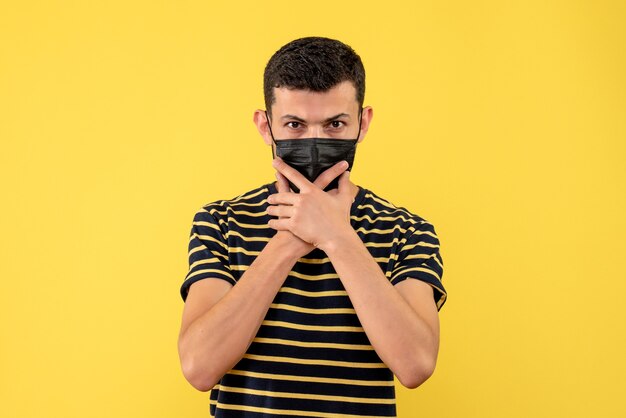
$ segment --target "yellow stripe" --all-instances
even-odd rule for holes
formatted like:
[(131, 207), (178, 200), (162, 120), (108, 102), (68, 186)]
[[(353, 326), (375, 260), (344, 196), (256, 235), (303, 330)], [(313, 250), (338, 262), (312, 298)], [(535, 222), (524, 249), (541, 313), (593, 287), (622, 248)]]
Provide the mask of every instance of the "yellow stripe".
[(248, 237), (243, 235), (237, 231), (233, 230), (229, 230), (229, 234), (235, 235), (240, 237), (246, 242), (258, 241), (269, 242), (270, 238), (264, 237)]
[(415, 259), (428, 259), (432, 257), (432, 255), (426, 254), (412, 254), (407, 256), (402, 260)]
[(399, 225), (395, 225), (392, 229), (380, 229), (374, 228), (366, 229), (366, 227), (361, 227), (355, 230), (357, 232), (361, 232), (365, 234), (375, 233), (382, 234), (393, 233), (394, 230), (399, 230), (403, 234), (409, 232), (413, 235), (429, 235), (435, 238), (439, 238), (432, 232), (427, 230), (421, 231), (415, 230), (412, 226), (408, 228), (403, 228)]
[(216, 209), (214, 209), (210, 211), (204, 210), (214, 216), (215, 213), (219, 214), (220, 216), (225, 217), (228, 215), (228, 212), (232, 212), (234, 214), (242, 214), (247, 215), (251, 217), (259, 217), (266, 216), (266, 215), (265, 211), (256, 212), (252, 212), (243, 210), (235, 210), (230, 207), (227, 207), (225, 211), (220, 211)]
[(279, 304), (271, 303), (270, 308), (287, 310), (295, 312), (317, 314), (354, 314), (357, 312), (352, 308), (306, 308), (285, 304)]
[(389, 229), (379, 229), (375, 228), (365, 229), (365, 227), (361, 227), (355, 230), (355, 232), (361, 232), (365, 234), (375, 233), (380, 234), (392, 233), (393, 231), (398, 230), (403, 233), (405, 233), (406, 229), (401, 228), (399, 225), (395, 225), (393, 228)]
[[(243, 228), (256, 229), (268, 229), (267, 224), (253, 224), (238, 222), (234, 217), (229, 220)], [(193, 225), (209, 227), (219, 232), (223, 235), (221, 230), (218, 226), (213, 223), (208, 222), (204, 221), (196, 221), (192, 222)], [(218, 222), (224, 224), (228, 225), (228, 222), (219, 219)], [(225, 239), (230, 231), (228, 230)]]
[[(437, 302), (437, 308), (440, 309), (447, 297), (447, 293), (442, 290), (438, 288), (436, 289), (439, 289), (442, 294)], [(434, 285), (433, 287), (435, 287)], [(432, 284), (431, 285), (432, 287)]]
[(287, 375), (264, 373), (244, 371), (233, 369), (228, 372), (228, 374), (240, 375), (248, 377), (290, 381), (303, 382), (319, 383), (342, 384), (360, 386), (394, 386), (394, 380), (386, 381), (377, 381), (357, 380), (349, 379), (331, 378), (296, 375)]
[(251, 266), (247, 265), (231, 265), (230, 268), (231, 270), (236, 271), (245, 271)]
[(438, 236), (434, 233), (433, 232), (428, 230), (423, 230), (425, 231), (415, 231), (413, 235), (429, 235), (434, 238), (438, 239)]
[[(395, 205), (390, 206), (381, 202), (380, 200), (369, 194), (365, 196), (370, 196), (374, 200), (382, 203), (383, 206), (388, 207), (393, 210), (383, 210), (385, 209), (377, 210), (373, 205), (367, 204), (363, 205), (359, 205), (358, 208), (362, 209), (363, 208), (370, 208), (375, 214), (386, 213), (392, 215), (397, 215), (399, 212), (407, 216), (405, 217), (401, 218), (408, 221), (412, 224), (423, 224), (428, 222), (424, 220), (422, 221), (417, 221), (411, 218), (415, 215), (401, 208), (394, 206)], [(381, 219), (379, 216), (377, 219)], [(357, 219), (362, 219), (361, 217)]]
[(224, 225), (226, 230), (227, 230), (226, 237), (228, 236), (228, 222), (220, 218), (217, 218), (217, 220), (220, 225)]
[(207, 249), (206, 246), (202, 245), (200, 245), (193, 248), (188, 252), (188, 256), (190, 256), (195, 253), (202, 250)]
[(236, 205), (237, 206), (250, 206), (254, 207), (258, 206), (262, 206), (268, 202), (266, 201), (268, 200), (264, 199), (257, 203), (239, 202), (235, 203), (231, 202), (230, 204), (234, 206)]
[(366, 193), (365, 197), (369, 197), (376, 202), (383, 206), (391, 209), (397, 212), (400, 212), (410, 217), (415, 216), (405, 209), (397, 206), (391, 202), (377, 197), (370, 193)]
[(218, 401), (217, 407), (221, 409), (236, 410), (251, 412), (256, 412), (272, 414), (290, 415), (294, 415), (311, 417), (332, 418), (336, 417), (353, 418), (380, 418), (380, 416), (357, 415), (334, 413), (329, 413), (313, 411), (293, 410), (288, 410), (267, 408), (259, 407), (236, 405), (224, 404)]
[(269, 188), (265, 187), (253, 193), (251, 192), (247, 192), (240, 195), (235, 198), (230, 200), (230, 202), (236, 202), (245, 198), (249, 199), (257, 196), (265, 192), (268, 192), (268, 189)]
[[(428, 255), (426, 254), (417, 254), (413, 255), (409, 255), (402, 260), (415, 259), (423, 259), (427, 260), (430, 259), (434, 259), (437, 264), (443, 269), (443, 266), (436, 256), (433, 254)], [(396, 272), (400, 269), (406, 267), (401, 265), (402, 266), (395, 267), (392, 272), (392, 274), (396, 274)]]
[(312, 280), (312, 281), (328, 279), (338, 279), (339, 277), (337, 273), (331, 273), (315, 275), (308, 275), (294, 271), (292, 271), (294, 270), (290, 271), (289, 275), (299, 278), (307, 280)]
[[(297, 261), (301, 263), (312, 264), (323, 264), (331, 262), (329, 261), (331, 260), (327, 257), (323, 257), (325, 258), (301, 258)], [(398, 254), (391, 254), (391, 256), (389, 257), (373, 257), (375, 261), (376, 261), (380, 263), (389, 263), (387, 262), (391, 259), (395, 259), (394, 260), (398, 258)]]
[(210, 253), (218, 257), (223, 258), (226, 263), (228, 263), (229, 260), (227, 255), (224, 255), (213, 250), (210, 250)]
[(216, 225), (213, 223), (205, 221), (195, 221), (191, 224), (198, 226), (203, 226), (208, 227), (214, 229), (220, 233), (221, 235), (222, 233), (222, 232), (220, 228)]
[(202, 259), (195, 262), (190, 265), (188, 271), (190, 271), (197, 266), (203, 264), (216, 263), (220, 263), (220, 259), (219, 261), (215, 256), (214, 258)]
[(400, 251), (405, 251), (411, 249), (412, 249), (417, 246), (432, 248), (439, 248), (440, 246), (436, 244), (427, 243), (427, 242), (420, 241), (420, 242), (413, 244), (408, 244), (402, 247)]
[(321, 326), (309, 325), (297, 324), (288, 322), (280, 321), (264, 320), (261, 325), (272, 326), (277, 326), (292, 329), (305, 330), (312, 331), (335, 332), (364, 332), (363, 327), (339, 326), (327, 326), (329, 325)]
[(392, 214), (390, 215), (397, 213), (397, 209), (391, 210), (383, 210), (385, 209), (377, 210), (373, 205), (369, 204), (364, 204), (366, 205), (359, 205), (358, 208), (360, 209), (369, 208), (375, 213), (383, 213)]
[(383, 200), (377, 197), (376, 197), (371, 193), (366, 193), (365, 197), (368, 197), (386, 207), (393, 209), (399, 209), (394, 204), (386, 200)]
[(274, 344), (308, 348), (329, 348), (351, 350), (374, 350), (371, 345), (343, 344), (339, 343), (317, 342), (308, 342), (271, 338), (257, 337), (252, 340), (257, 343)]
[(231, 213), (239, 215), (244, 214), (253, 217), (261, 217), (266, 216), (266, 212), (265, 211), (257, 212), (253, 212), (242, 210), (235, 210), (229, 206), (225, 208), (227, 209), (226, 210), (225, 214), (228, 214), (228, 212), (233, 212)]
[(267, 224), (253, 224), (238, 222), (234, 217), (229, 220), (243, 228), (256, 229), (270, 229)]
[(217, 257), (224, 259), (224, 261), (228, 262), (228, 256), (220, 253), (214, 250), (209, 250), (206, 246), (201, 243), (199, 245), (189, 250), (188, 255), (189, 257), (193, 254), (200, 251), (205, 251), (205, 250)]
[(312, 394), (306, 393), (306, 394), (290, 392), (279, 392), (250, 389), (225, 386), (220, 386), (220, 391), (240, 393), (251, 395), (266, 396), (276, 398), (286, 398), (297, 399), (316, 400), (340, 402), (347, 402), (367, 404), (395, 404), (395, 400), (387, 398), (365, 398), (330, 395)]
[(306, 291), (294, 288), (284, 286), (278, 291), (281, 292), (295, 294), (311, 297), (319, 297), (342, 296), (348, 296), (347, 291), (343, 290), (327, 291), (322, 291), (316, 292)]
[[(395, 243), (399, 243), (403, 240), (399, 240), (396, 236), (391, 242), (380, 243), (370, 242), (363, 243), (367, 247), (381, 248), (392, 247)], [(402, 239), (405, 240), (407, 239)]]
[(230, 247), (229, 253), (242, 253), (251, 256), (258, 256), (260, 253), (260, 251), (256, 251), (248, 250), (242, 247)]
[(444, 267), (442, 263), (440, 262), (438, 257), (436, 256), (433, 257), (433, 258), (439, 266), (443, 269)]
[[(413, 235), (429, 235), (435, 238), (438, 238), (436, 234), (435, 235), (432, 231), (426, 230), (417, 230), (412, 226), (406, 229)], [(432, 225), (426, 222), (423, 223), (430, 225), (432, 228)]]
[(323, 258), (301, 258), (297, 261), (301, 263), (312, 264), (322, 264), (330, 262), (330, 261), (329, 257), (325, 257)]
[(398, 271), (398, 272), (393, 274), (393, 276), (392, 283), (399, 275), (412, 271), (419, 271), (427, 273), (437, 278), (437, 280), (441, 281), (441, 279), (439, 275), (435, 272), (427, 268), (419, 267), (411, 267), (413, 268), (409, 268), (402, 270)]
[(209, 241), (214, 242), (218, 244), (224, 248), (226, 250), (228, 250), (228, 246), (221, 241), (211, 236), (207, 235), (203, 235), (195, 234), (194, 232), (193, 236), (197, 237), (199, 239), (203, 239)]
[(419, 225), (427, 222), (424, 221), (418, 221), (413, 219), (409, 216), (406, 217), (402, 215), (394, 216), (376, 216), (374, 219), (367, 214), (363, 214), (365, 215), (359, 217), (354, 215), (349, 218), (353, 220), (360, 221), (366, 219), (371, 223), (375, 223), (377, 221), (396, 221), (400, 220), (411, 223), (413, 225)]
[(388, 368), (383, 362), (373, 363), (351, 362), (341, 361), (323, 360), (315, 359), (308, 359), (284, 357), (267, 356), (251, 354), (246, 354), (242, 357), (254, 360), (272, 362), (279, 362), (297, 364), (319, 365), (340, 367), (361, 368), (365, 368), (369, 369), (374, 368)]
[(191, 278), (202, 273), (220, 273), (230, 278), (234, 281), (235, 281), (234, 277), (230, 274), (222, 270), (216, 269), (203, 269), (195, 272), (190, 275), (189, 275), (185, 278), (187, 279)]

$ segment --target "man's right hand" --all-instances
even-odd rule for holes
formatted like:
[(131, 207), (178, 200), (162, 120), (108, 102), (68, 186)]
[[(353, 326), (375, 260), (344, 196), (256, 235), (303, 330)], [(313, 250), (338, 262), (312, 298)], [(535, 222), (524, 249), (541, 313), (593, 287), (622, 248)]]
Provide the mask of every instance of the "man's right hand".
[[(303, 240), (289, 231), (278, 230), (272, 239), (281, 240), (285, 240), (290, 244), (287, 248), (293, 248), (294, 256), (297, 260), (315, 249), (315, 246)], [(341, 175), (346, 169), (342, 167), (341, 161), (323, 172), (317, 177), (313, 183), (322, 190), (335, 178)], [(283, 174), (276, 170), (277, 186), (277, 190), (279, 193), (284, 192), (294, 192), (290, 189), (288, 181)]]

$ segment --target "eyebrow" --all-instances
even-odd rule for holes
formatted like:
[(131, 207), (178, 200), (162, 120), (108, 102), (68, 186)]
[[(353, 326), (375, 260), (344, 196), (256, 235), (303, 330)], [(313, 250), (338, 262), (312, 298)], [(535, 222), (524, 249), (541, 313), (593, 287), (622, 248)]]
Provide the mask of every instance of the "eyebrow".
[[(291, 115), (289, 114), (281, 117), (281, 119), (292, 119), (302, 123), (306, 122), (305, 120), (295, 115)], [(334, 116), (328, 118), (323, 122), (328, 122), (332, 121), (341, 117), (350, 117), (350, 115), (345, 113), (341, 113)]]

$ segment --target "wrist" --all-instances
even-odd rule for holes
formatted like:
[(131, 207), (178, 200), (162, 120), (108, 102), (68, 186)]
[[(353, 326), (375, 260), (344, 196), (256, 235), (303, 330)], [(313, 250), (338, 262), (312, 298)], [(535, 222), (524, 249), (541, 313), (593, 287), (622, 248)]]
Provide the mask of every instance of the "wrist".
[(328, 241), (321, 243), (318, 247), (323, 251), (330, 257), (334, 253), (343, 248), (348, 248), (353, 246), (356, 244), (363, 244), (360, 238), (354, 229), (349, 225), (335, 233)]
[(301, 240), (288, 231), (279, 231), (270, 239), (270, 243), (276, 247), (278, 251), (288, 259), (295, 263), (298, 259), (307, 254), (315, 248), (311, 245), (306, 243)]

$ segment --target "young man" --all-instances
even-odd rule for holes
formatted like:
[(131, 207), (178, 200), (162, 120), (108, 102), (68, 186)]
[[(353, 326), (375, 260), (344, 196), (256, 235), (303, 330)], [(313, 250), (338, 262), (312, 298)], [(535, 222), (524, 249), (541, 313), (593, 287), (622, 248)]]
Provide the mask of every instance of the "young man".
[(271, 146), (277, 181), (267, 183), (236, 197), (207, 203), (196, 214), (192, 224), (189, 246), (190, 267), (180, 290), (185, 303), (178, 345), (183, 374), (197, 390), (210, 391), (210, 415), (217, 417), (305, 416), (326, 417), (359, 416), (396, 416), (393, 374), (405, 386), (414, 389), (430, 377), (435, 368), (439, 343), (439, 311), (448, 297), (441, 281), (444, 266), (433, 224), (349, 180), (357, 143), (364, 139), (373, 115), (371, 106), (363, 107), (365, 73), (360, 58), (349, 46), (329, 38), (310, 37), (293, 40), (275, 53), (266, 66), (264, 80), (266, 111), (256, 110), (253, 119), (266, 144)]

